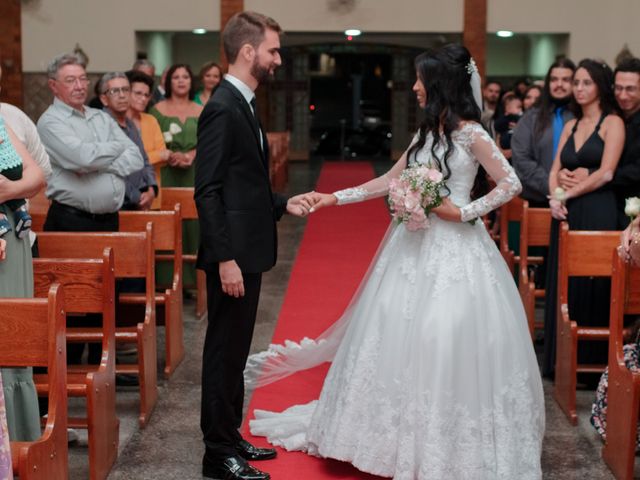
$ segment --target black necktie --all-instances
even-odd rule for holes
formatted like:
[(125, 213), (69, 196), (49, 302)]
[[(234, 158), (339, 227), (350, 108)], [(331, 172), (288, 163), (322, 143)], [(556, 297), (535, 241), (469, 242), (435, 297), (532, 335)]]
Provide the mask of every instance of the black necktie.
[(255, 96), (251, 99), (250, 104), (253, 110), (253, 114), (254, 122), (260, 142), (261, 148), (262, 146), (262, 134), (259, 121), (258, 116), (256, 101), (256, 97)]

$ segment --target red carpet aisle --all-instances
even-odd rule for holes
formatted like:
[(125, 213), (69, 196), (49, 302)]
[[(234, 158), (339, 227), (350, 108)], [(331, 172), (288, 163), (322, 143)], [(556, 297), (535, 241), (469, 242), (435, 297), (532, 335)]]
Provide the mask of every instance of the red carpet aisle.
[[(341, 315), (359, 284), (389, 224), (390, 219), (383, 198), (367, 202), (322, 210), (310, 215), (294, 266), (272, 343), (282, 343), (286, 338), (298, 341), (305, 336), (314, 338), (321, 333)], [(277, 460), (262, 462), (256, 466), (269, 472), (274, 480), (372, 479), (379, 478), (359, 472), (349, 464), (311, 457), (299, 452), (288, 452), (280, 449)], [(251, 419), (255, 408), (280, 411), (294, 404), (303, 404), (318, 398), (328, 366), (320, 366), (256, 390), (247, 414)], [(364, 183), (375, 175), (369, 163), (325, 163), (316, 188), (320, 192), (330, 192)], [(267, 445), (265, 439), (251, 436), (246, 424), (242, 435), (259, 446)]]

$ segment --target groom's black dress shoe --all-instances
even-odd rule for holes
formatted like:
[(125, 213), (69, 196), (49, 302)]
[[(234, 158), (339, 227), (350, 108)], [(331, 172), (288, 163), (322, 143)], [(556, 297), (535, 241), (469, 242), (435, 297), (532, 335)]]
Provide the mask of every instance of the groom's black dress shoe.
[(223, 459), (215, 464), (209, 461), (205, 455), (202, 474), (206, 478), (216, 480), (270, 480), (270, 476), (267, 472), (262, 472), (249, 464), (242, 458), (238, 456), (231, 456)]
[(247, 441), (243, 439), (235, 446), (239, 455), (246, 460), (255, 461), (272, 459), (276, 457), (277, 454), (275, 449), (267, 448), (259, 448), (254, 446)]

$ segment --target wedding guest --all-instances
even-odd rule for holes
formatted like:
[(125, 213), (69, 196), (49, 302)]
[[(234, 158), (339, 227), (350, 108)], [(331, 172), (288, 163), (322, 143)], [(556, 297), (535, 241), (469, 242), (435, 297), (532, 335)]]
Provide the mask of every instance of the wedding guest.
[(142, 142), (140, 133), (133, 122), (126, 116), (130, 107), (131, 89), (128, 78), (124, 73), (116, 72), (104, 74), (100, 82), (101, 100), (107, 113), (111, 115), (127, 137), (137, 146), (144, 161), (144, 168), (127, 176), (125, 180), (126, 188), (124, 201), (122, 209), (127, 210), (149, 210), (157, 194), (157, 184), (153, 168), (150, 163)]
[(502, 92), (502, 85), (496, 81), (487, 81), (482, 91), (483, 103), (483, 110), (481, 118), (481, 124), (485, 127), (492, 137), (495, 137), (495, 132), (493, 128), (493, 120), (496, 109), (497, 109)]
[[(170, 67), (167, 73), (165, 84), (166, 100), (160, 102), (151, 108), (149, 113), (157, 119), (164, 136), (167, 147), (171, 152), (168, 162), (161, 170), (161, 183), (163, 187), (194, 187), (194, 167), (193, 162), (196, 152), (198, 119), (203, 107), (193, 102), (194, 92), (194, 78), (189, 66), (185, 64), (177, 64)], [(192, 254), (196, 252), (199, 240), (198, 221), (193, 220), (183, 222), (183, 253)], [(163, 284), (170, 284), (171, 275), (171, 265), (159, 264), (157, 273), (158, 283)], [(195, 285), (196, 281), (195, 269), (193, 265), (185, 265), (183, 272), (183, 279), (186, 286)]]
[(532, 107), (536, 105), (542, 93), (542, 87), (534, 84), (529, 86), (525, 92), (523, 102), (523, 106), (524, 112), (528, 110)]
[(154, 169), (158, 190), (157, 196), (154, 200), (151, 207), (153, 209), (159, 209), (161, 205), (161, 197), (162, 193), (161, 184), (161, 168), (166, 165), (172, 152), (167, 148), (158, 122), (155, 117), (149, 114), (145, 113), (149, 104), (154, 83), (152, 77), (140, 71), (131, 71), (126, 73), (129, 79), (131, 87), (130, 106), (127, 113), (128, 118), (132, 121), (140, 133), (145, 150), (150, 162)]
[[(51, 173), (51, 167), (49, 157), (44, 146), (41, 141), (37, 131), (37, 127), (33, 122), (23, 111), (11, 104), (0, 102), (0, 117), (4, 118), (5, 122), (10, 125), (17, 138), (25, 147), (33, 159), (40, 168), (44, 174), (47, 179)], [(0, 66), (0, 82), (2, 79), (2, 69)]]
[[(610, 186), (615, 191), (617, 200), (617, 207), (618, 229), (623, 230), (629, 223), (629, 218), (625, 213), (625, 198), (640, 196), (640, 59), (631, 57), (625, 60), (617, 66), (614, 76), (614, 92), (617, 103), (622, 111), (625, 123), (625, 142), (624, 149)], [(587, 178), (591, 172), (585, 168), (579, 168), (572, 171), (564, 169), (559, 172), (560, 185), (568, 189)]]
[(200, 105), (206, 105), (213, 92), (221, 82), (222, 78), (222, 69), (216, 62), (207, 62), (201, 69), (199, 73), (199, 78), (202, 88), (196, 92), (194, 99), (195, 102)]
[(514, 92), (509, 92), (503, 96), (502, 101), (503, 109), (504, 113), (494, 121), (494, 126), (496, 133), (496, 142), (507, 159), (510, 160), (512, 155), (511, 150), (511, 140), (514, 129), (521, 117), (523, 112), (522, 105), (522, 101)]
[[(38, 399), (33, 381), (31, 368), (3, 368), (1, 371), (9, 435), (12, 441), (34, 441), (41, 436)], [(0, 137), (4, 140), (0, 144), (0, 158), (4, 159), (17, 154), (22, 164), (22, 175), (20, 179), (14, 180), (3, 178), (0, 184), (0, 212), (6, 215), (13, 229), (15, 227), (13, 217), (6, 205), (7, 201), (16, 198), (27, 198), (34, 195), (44, 187), (44, 175), (8, 124), (0, 117)], [(15, 235), (6, 235), (0, 247), (2, 251), (0, 265), (0, 297), (23, 298), (33, 298), (33, 277), (31, 247), (29, 238), (19, 238)]]
[(155, 76), (155, 66), (152, 62), (147, 59), (139, 59), (134, 62), (132, 67), (132, 71), (142, 72), (147, 75), (153, 79)]
[[(38, 131), (50, 157), (53, 172), (47, 186), (47, 195), (52, 201), (44, 225), (44, 231), (118, 231), (118, 213), (124, 201), (127, 176), (143, 168), (143, 159), (138, 148), (121, 130), (111, 116), (102, 111), (85, 106), (89, 82), (83, 61), (76, 54), (62, 54), (53, 59), (48, 68), (48, 84), (54, 95), (53, 103), (38, 120)], [(67, 357), (70, 364), (80, 364), (85, 345), (72, 343), (67, 347)], [(99, 363), (101, 352), (100, 344), (89, 344), (89, 363)], [(99, 325), (101, 321), (98, 315), (92, 322)]]
[[(618, 114), (619, 110), (613, 91), (613, 71), (602, 61), (586, 59), (580, 62), (573, 78), (573, 103), (577, 118), (567, 122), (560, 137), (557, 151), (549, 176), (549, 191), (553, 193), (549, 203), (553, 219), (549, 250), (546, 288), (544, 373), (553, 376), (555, 363), (555, 339), (557, 312), (557, 302), (549, 300), (557, 296), (558, 240), (559, 222), (566, 220), (571, 230), (617, 230), (617, 209), (615, 193), (608, 185), (612, 180), (624, 146), (625, 136), (624, 122)], [(610, 280), (602, 278), (571, 278), (569, 284), (568, 304), (570, 317), (582, 327), (608, 326), (610, 298)], [(603, 342), (581, 342), (578, 346), (578, 363), (598, 364), (607, 363), (607, 344)], [(564, 200), (555, 198), (555, 191), (560, 185), (559, 173), (563, 168), (572, 171), (581, 167), (592, 172), (583, 180), (578, 182), (563, 192)], [(594, 378), (581, 377), (579, 381), (593, 383)]]
[(512, 164), (523, 186), (521, 197), (528, 201), (532, 207), (548, 207), (548, 183), (549, 174), (557, 148), (561, 133), (566, 122), (574, 117), (568, 108), (572, 93), (572, 82), (575, 66), (573, 62), (565, 57), (553, 63), (548, 70), (542, 94), (537, 105), (527, 110), (515, 129), (511, 140), (512, 156)]

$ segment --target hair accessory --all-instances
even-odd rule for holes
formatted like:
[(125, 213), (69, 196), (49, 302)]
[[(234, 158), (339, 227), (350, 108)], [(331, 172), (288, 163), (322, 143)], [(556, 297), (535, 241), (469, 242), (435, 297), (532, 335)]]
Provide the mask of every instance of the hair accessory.
[(472, 57), (469, 62), (466, 66), (466, 70), (469, 75), (471, 75), (474, 73), (478, 73), (477, 65), (476, 64), (474, 59)]

